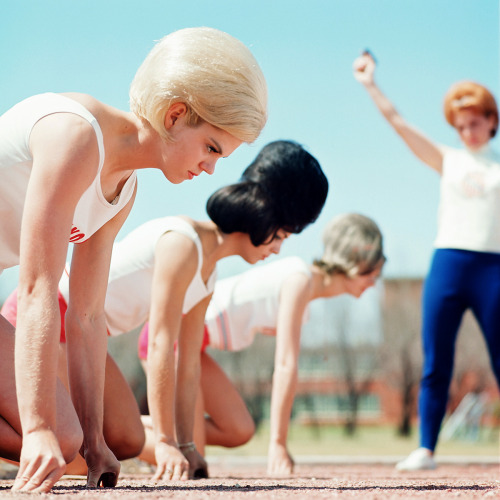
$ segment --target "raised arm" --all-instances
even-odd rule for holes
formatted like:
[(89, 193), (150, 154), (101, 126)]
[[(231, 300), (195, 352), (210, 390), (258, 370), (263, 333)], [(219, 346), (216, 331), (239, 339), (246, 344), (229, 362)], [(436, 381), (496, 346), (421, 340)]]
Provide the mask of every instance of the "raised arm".
[(183, 302), (188, 287), (197, 269), (198, 257), (195, 244), (185, 236), (172, 231), (162, 236), (156, 247), (149, 327), (147, 393), (155, 440), (155, 455), (157, 467), (154, 479), (188, 479), (189, 463), (177, 446), (175, 431), (175, 404), (176, 364), (174, 346), (179, 337), (181, 327)]
[(408, 124), (397, 111), (391, 101), (384, 95), (376, 84), (374, 79), (374, 75), (376, 64), (370, 53), (366, 52), (354, 61), (353, 68), (354, 76), (365, 88), (375, 104), (383, 116), (403, 140), (412, 152), (422, 161), (440, 174), (442, 171), (443, 154), (438, 146), (419, 131)]
[(300, 350), (300, 340), (303, 316), (305, 309), (311, 298), (310, 279), (301, 272), (290, 276), (283, 284), (280, 295), (276, 342), (275, 362), (271, 401), (271, 421), (270, 440), (268, 456), (268, 473), (272, 475), (292, 474), (294, 465), (293, 459), (287, 449), (287, 440), (290, 417), (296, 390), (298, 375), (298, 361)]
[(20, 468), (13, 489), (25, 491), (49, 491), (64, 472), (65, 461), (54, 433), (56, 422), (56, 387), (57, 355), (60, 327), (59, 309), (57, 298), (58, 282), (64, 268), (74, 210), (79, 199), (96, 174), (98, 162), (98, 150), (95, 134), (91, 126), (81, 118), (68, 114), (54, 114), (43, 119), (31, 130), (30, 147), (34, 160), (23, 213), (20, 256), (20, 274), (18, 292), (18, 318), (16, 335), (15, 360), (16, 387), (23, 434)]
[(211, 296), (208, 296), (191, 309), (183, 318), (179, 340), (179, 350), (177, 370), (176, 399), (175, 407), (176, 421), (176, 431), (180, 449), (188, 460), (190, 465), (189, 472), (189, 478), (208, 477), (207, 463), (193, 445), (193, 434), (195, 409), (197, 394), (200, 387), (200, 355), (203, 338), (205, 315)]
[(86, 461), (88, 468), (87, 487), (116, 486), (120, 465), (105, 442), (103, 434), (103, 412), (105, 371), (107, 348), (107, 330), (104, 309), (112, 247), (117, 233), (131, 210), (133, 199), (117, 215), (85, 242), (74, 246), (70, 278), (70, 297), (65, 321), (67, 341), (68, 371), (71, 395), (84, 433), (84, 439), (81, 452)]

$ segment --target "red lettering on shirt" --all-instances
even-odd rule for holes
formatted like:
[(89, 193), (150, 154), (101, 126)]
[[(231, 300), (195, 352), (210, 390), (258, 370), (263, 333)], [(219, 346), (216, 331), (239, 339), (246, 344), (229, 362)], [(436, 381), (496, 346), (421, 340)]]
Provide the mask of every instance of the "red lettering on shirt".
[(81, 232), (80, 231), (77, 227), (73, 226), (71, 230), (71, 234), (69, 240), (69, 242), (75, 243), (84, 238), (85, 238), (85, 234)]

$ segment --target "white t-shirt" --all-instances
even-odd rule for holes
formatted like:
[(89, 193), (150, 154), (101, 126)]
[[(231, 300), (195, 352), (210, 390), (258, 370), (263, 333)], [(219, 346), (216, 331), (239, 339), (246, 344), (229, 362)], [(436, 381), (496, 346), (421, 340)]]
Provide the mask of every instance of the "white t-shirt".
[(500, 252), (500, 156), (489, 147), (486, 146), (477, 152), (447, 148), (444, 150), (443, 169), (440, 188), (441, 192), (438, 216), (438, 231), (435, 243), (435, 248), (448, 248), (487, 252)]
[[(263, 265), (254, 267), (244, 273), (218, 281), (215, 286), (214, 293), (206, 314), (205, 322), (209, 335), (209, 345), (220, 350), (238, 351), (250, 346), (259, 330), (265, 328), (276, 328), (281, 291), (284, 281), (293, 274), (300, 273), (311, 276), (310, 267), (301, 259), (297, 257), (289, 257)], [(307, 307), (302, 322), (306, 322), (308, 315)]]
[[(155, 260), (155, 248), (160, 237), (167, 232), (173, 231), (186, 235), (195, 243), (198, 251), (198, 267), (185, 295), (182, 312), (185, 314), (204, 298), (212, 293), (216, 278), (216, 269), (204, 284), (201, 274), (203, 262), (203, 253), (200, 239), (193, 226), (181, 217), (170, 216), (149, 221), (132, 231), (122, 240), (114, 245), (111, 262), (107, 293), (105, 303), (105, 312), (109, 333), (114, 336), (128, 332), (144, 323), (148, 319), (151, 303), (151, 295), (153, 275)], [(59, 285), (60, 291), (67, 302), (69, 295), (69, 283), (68, 274), (64, 273)]]
[(74, 100), (58, 94), (47, 93), (31, 97), (19, 103), (5, 113), (0, 118), (0, 272), (4, 269), (19, 264), (19, 254), (21, 223), (25, 200), (33, 162), (29, 146), (30, 135), (33, 127), (43, 117), (56, 113), (72, 113), (84, 118), (94, 128), (99, 150), (99, 162), (97, 174), (93, 182), (82, 195), (76, 207), (73, 218), (73, 227), (69, 238), (69, 242), (80, 243), (85, 241), (101, 227), (118, 213), (129, 201), (133, 194), (136, 182), (135, 171), (130, 177), (124, 186), (116, 203), (110, 204), (103, 195), (100, 182), (100, 175), (104, 162), (105, 153), (102, 132), (96, 119), (87, 109)]

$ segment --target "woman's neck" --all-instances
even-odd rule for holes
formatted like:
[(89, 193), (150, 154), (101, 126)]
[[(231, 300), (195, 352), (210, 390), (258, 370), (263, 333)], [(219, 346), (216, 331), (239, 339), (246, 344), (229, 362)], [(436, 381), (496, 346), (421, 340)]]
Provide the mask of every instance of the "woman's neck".
[(466, 146), (465, 145), (465, 149), (470, 152), (469, 153), (477, 155), (482, 155), (487, 154), (487, 152), (491, 149), (490, 142), (491, 141), (489, 141), (484, 144), (478, 147), (473, 149)]
[(312, 281), (312, 299), (321, 298), (328, 298), (340, 295), (346, 293), (345, 276), (341, 274), (329, 274), (319, 267), (313, 264), (311, 265)]
[(114, 152), (113, 156), (116, 160), (110, 168), (121, 171), (134, 170), (146, 168), (159, 168), (163, 160), (165, 144), (158, 134), (147, 121), (141, 119), (130, 112), (119, 118), (119, 132), (116, 137)]
[(195, 228), (200, 237), (204, 254), (204, 261), (211, 267), (215, 266), (218, 261), (226, 257), (237, 254), (232, 241), (231, 235), (224, 234), (216, 224), (212, 221), (199, 221), (195, 223)]

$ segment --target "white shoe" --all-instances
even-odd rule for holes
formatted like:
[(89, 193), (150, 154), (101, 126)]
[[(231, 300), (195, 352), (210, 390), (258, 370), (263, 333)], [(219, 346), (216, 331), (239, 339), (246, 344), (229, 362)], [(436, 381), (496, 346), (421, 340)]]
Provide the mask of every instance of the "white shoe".
[(396, 464), (396, 469), (400, 471), (430, 470), (434, 470), (437, 466), (436, 462), (428, 449), (424, 448), (418, 448), (409, 454), (409, 456), (404, 459)]

